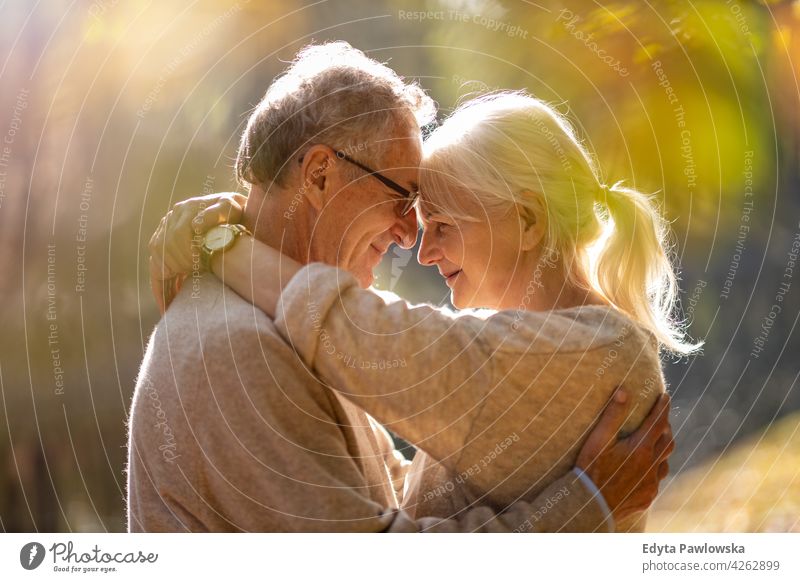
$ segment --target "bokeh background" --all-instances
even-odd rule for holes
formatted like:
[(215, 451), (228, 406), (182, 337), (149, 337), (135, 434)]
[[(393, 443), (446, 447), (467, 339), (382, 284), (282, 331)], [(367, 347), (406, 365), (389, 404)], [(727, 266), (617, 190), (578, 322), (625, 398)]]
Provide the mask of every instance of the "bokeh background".
[[(702, 355), (664, 363), (674, 403), (673, 423), (677, 444), (670, 475), (650, 520), (650, 531), (800, 531), (800, 340), (800, 256), (800, 2), (760, 0), (528, 1), (509, 0), (231, 1), (6, 0), (0, 4), (0, 491), (1, 531), (124, 531), (126, 419), (136, 375), (148, 336), (159, 318), (147, 284), (146, 244), (159, 219), (175, 201), (200, 193), (236, 189), (231, 168), (238, 139), (249, 112), (298, 49), (311, 41), (345, 40), (425, 86), (439, 103), (442, 117), (468, 95), (498, 88), (525, 88), (567, 113), (597, 157), (607, 182), (620, 180), (655, 195), (674, 229), (675, 257), (681, 272), (682, 307), (692, 335), (707, 342)], [(433, 270), (418, 266), (412, 253), (395, 249), (381, 265), (379, 284), (416, 301), (446, 302), (447, 294)]]

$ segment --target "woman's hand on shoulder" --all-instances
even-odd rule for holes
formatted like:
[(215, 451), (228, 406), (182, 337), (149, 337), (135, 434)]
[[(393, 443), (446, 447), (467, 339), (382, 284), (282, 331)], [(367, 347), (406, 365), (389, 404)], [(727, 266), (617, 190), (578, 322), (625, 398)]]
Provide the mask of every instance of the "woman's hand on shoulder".
[(160, 311), (163, 314), (180, 289), (183, 282), (192, 273), (201, 270), (200, 249), (205, 233), (215, 225), (227, 223), (240, 223), (247, 196), (231, 192), (225, 192), (190, 198), (176, 204), (161, 220), (149, 243), (150, 258), (149, 267), (151, 288)]

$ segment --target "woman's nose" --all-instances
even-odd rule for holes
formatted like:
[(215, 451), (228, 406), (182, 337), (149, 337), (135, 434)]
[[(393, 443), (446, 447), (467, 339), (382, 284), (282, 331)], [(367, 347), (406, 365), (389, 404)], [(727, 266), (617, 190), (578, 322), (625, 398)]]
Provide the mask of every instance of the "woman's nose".
[(421, 242), (418, 253), (418, 261), (421, 265), (428, 266), (432, 266), (441, 259), (441, 251), (433, 240), (433, 236), (427, 229), (423, 229), (421, 238)]

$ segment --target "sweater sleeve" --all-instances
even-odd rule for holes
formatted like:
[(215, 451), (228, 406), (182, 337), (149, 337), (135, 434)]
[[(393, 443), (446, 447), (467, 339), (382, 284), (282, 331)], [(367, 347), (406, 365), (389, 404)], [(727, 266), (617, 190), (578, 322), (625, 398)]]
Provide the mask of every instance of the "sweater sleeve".
[(614, 526), (610, 515), (606, 514), (598, 503), (597, 496), (589, 491), (576, 473), (570, 472), (552, 483), (531, 502), (518, 501), (501, 513), (496, 513), (487, 506), (475, 507), (460, 513), (456, 518), (442, 519), (429, 517), (412, 521), (406, 513), (398, 511), (387, 532), (457, 533), (462, 532), (527, 533), (579, 533), (612, 532)]
[(478, 335), (485, 322), (474, 316), (457, 317), (429, 306), (410, 306), (396, 296), (385, 298), (373, 292), (360, 289), (351, 274), (322, 264), (311, 264), (299, 271), (284, 289), (278, 304), (275, 323), (279, 332), (318, 377), (395, 432), (449, 467), (454, 467), (457, 459), (453, 452), (461, 449), (491, 387), (491, 355)]

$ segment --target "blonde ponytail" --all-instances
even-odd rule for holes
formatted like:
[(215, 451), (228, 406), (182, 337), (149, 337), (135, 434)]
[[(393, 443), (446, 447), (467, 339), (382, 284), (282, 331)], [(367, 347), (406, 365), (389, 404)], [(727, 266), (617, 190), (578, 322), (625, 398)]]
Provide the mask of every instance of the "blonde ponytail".
[(668, 253), (667, 226), (652, 202), (644, 194), (616, 183), (612, 187), (599, 187), (599, 206), (607, 212), (605, 230), (593, 254), (596, 258), (589, 267), (591, 284), (613, 304), (650, 329), (664, 347), (676, 353), (688, 354), (700, 346), (686, 341), (680, 327), (672, 320), (677, 292), (677, 281)]

